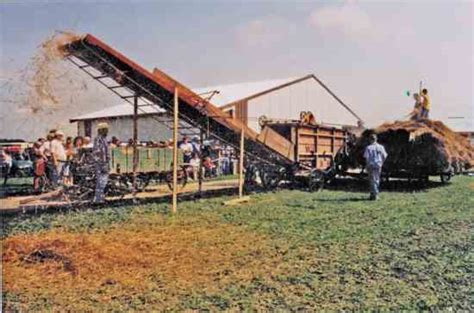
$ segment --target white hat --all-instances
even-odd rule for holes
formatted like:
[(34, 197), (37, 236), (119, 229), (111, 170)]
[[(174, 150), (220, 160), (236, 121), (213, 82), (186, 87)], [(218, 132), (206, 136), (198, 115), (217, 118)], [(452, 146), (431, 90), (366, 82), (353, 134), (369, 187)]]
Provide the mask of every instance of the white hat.
[(100, 122), (102, 123), (98, 123), (97, 127), (98, 131), (100, 129), (108, 129), (109, 127), (110, 126), (106, 123), (104, 122)]
[(61, 131), (59, 130), (55, 132), (55, 135), (58, 136), (64, 136), (65, 134)]

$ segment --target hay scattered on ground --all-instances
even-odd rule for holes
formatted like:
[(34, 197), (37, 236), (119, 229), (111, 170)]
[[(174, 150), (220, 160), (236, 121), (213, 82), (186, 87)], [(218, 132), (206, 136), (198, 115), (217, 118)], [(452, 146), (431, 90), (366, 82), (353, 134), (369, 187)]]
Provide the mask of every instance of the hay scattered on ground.
[(106, 302), (120, 295), (140, 293), (153, 288), (160, 288), (163, 294), (175, 295), (195, 289), (214, 291), (232, 284), (244, 283), (262, 275), (270, 275), (282, 260), (277, 251), (269, 245), (266, 238), (242, 228), (225, 224), (199, 225), (192, 223), (160, 224), (144, 221), (141, 227), (126, 227), (91, 233), (50, 232), (34, 235), (9, 237), (4, 242), (3, 256), (4, 266), (4, 291), (36, 299), (46, 296), (51, 302), (67, 308), (66, 301), (91, 296), (104, 287), (114, 289), (109, 293), (105, 293), (100, 301)]

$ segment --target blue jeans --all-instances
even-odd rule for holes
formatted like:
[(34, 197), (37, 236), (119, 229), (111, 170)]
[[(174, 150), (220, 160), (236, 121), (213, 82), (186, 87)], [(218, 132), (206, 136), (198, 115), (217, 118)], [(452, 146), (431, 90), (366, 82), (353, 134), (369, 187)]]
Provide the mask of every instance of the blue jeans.
[(370, 193), (371, 197), (375, 197), (379, 194), (380, 190), (380, 185), (381, 167), (375, 166), (369, 166), (371, 167), (367, 167), (368, 179), (369, 177)]
[(47, 176), (51, 183), (54, 187), (58, 185), (59, 181), (59, 172), (58, 174), (57, 167), (50, 161), (48, 161), (46, 169)]
[(108, 170), (107, 165), (97, 165), (96, 168), (96, 182), (95, 193), (94, 202), (99, 203), (104, 202), (105, 198), (105, 189), (107, 185), (108, 181), (109, 174)]
[(421, 109), (420, 116), (421, 118), (428, 119), (429, 115), (429, 110), (425, 109), (427, 108), (422, 107)]

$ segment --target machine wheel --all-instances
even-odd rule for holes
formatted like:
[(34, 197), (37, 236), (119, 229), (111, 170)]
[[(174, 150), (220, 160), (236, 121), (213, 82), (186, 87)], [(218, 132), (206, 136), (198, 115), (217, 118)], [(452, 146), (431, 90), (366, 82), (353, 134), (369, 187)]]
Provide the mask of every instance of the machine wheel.
[[(149, 185), (150, 181), (150, 176), (145, 174), (138, 174), (136, 178), (137, 190), (137, 191), (141, 192), (145, 190), (145, 188)], [(133, 176), (131, 179), (132, 183), (133, 181)]]
[(267, 166), (262, 168), (259, 172), (263, 187), (267, 190), (272, 190), (276, 188), (282, 179), (283, 175), (283, 169), (278, 169), (274, 167), (270, 166)]
[(443, 183), (447, 183), (451, 180), (452, 174), (450, 173), (444, 173), (440, 175), (441, 182)]
[(245, 169), (245, 176), (244, 178), (245, 184), (254, 185), (257, 183), (257, 175), (258, 171), (257, 167), (253, 164), (249, 164)]
[(317, 169), (313, 169), (310, 174), (308, 180), (308, 187), (309, 191), (313, 192), (322, 190), (324, 186), (325, 182), (325, 176), (323, 171)]
[[(187, 171), (184, 169), (179, 169), (177, 173), (177, 185), (181, 187), (179, 188), (183, 188), (186, 186), (188, 178)], [(166, 174), (166, 182), (170, 190), (173, 190), (173, 172), (171, 171)]]

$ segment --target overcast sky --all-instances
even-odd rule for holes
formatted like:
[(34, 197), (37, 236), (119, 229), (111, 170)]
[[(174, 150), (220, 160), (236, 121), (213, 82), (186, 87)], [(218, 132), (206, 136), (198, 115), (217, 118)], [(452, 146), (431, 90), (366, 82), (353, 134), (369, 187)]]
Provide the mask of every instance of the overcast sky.
[[(402, 118), (411, 109), (412, 101), (404, 94), (407, 89), (416, 90), (421, 79), (432, 95), (432, 117), (473, 128), (474, 110), (473, 73), (474, 53), (473, 30), (474, 2), (470, 1), (321, 1), (202, 1), (18, 1), (0, 4), (1, 36), (1, 61), (0, 80), (10, 78), (27, 64), (41, 42), (56, 30), (72, 30), (79, 33), (92, 33), (147, 68), (159, 67), (188, 86), (199, 87), (238, 82), (301, 76), (314, 72), (371, 125)], [(1, 102), (2, 114), (0, 136), (28, 136), (37, 129), (42, 117), (25, 115), (5, 102)], [(89, 103), (82, 108), (92, 109), (120, 103), (120, 99), (100, 96), (102, 103)], [(58, 115), (50, 115), (50, 119), (81, 114), (81, 105), (63, 109)], [(454, 121), (448, 117), (465, 117)], [(95, 89), (89, 93), (101, 93)]]

